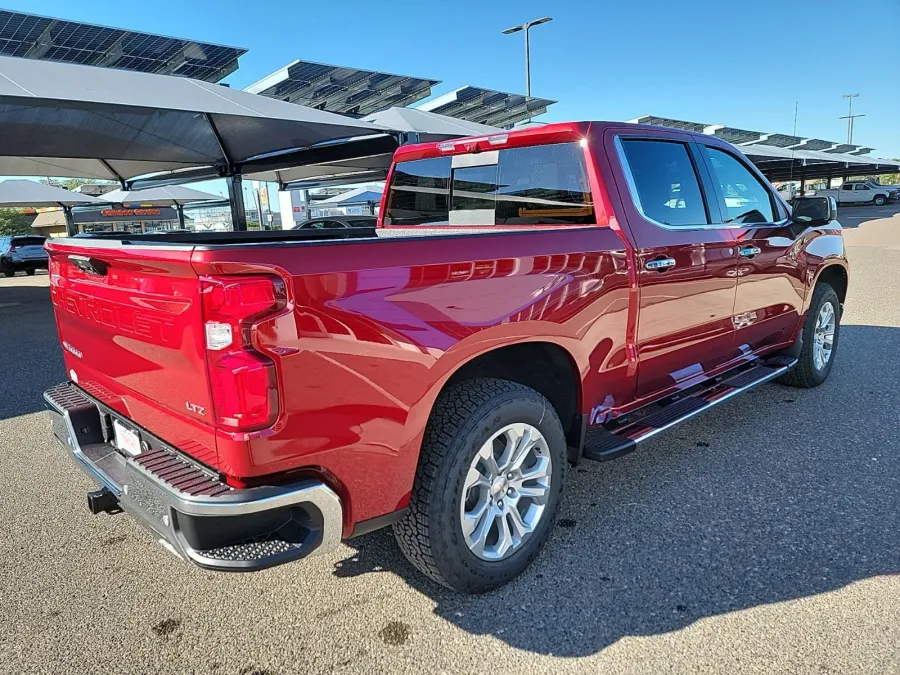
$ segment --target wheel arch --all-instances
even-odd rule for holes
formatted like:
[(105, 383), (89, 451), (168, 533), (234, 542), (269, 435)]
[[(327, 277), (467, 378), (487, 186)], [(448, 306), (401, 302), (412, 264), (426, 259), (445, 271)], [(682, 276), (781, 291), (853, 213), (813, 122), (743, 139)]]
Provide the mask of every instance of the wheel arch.
[(837, 294), (842, 306), (844, 303), (847, 295), (849, 279), (846, 265), (836, 261), (829, 264), (824, 264), (818, 271), (811, 289), (810, 298), (816, 287), (822, 283), (827, 283), (832, 286)]
[(581, 413), (583, 396), (581, 371), (574, 355), (562, 345), (552, 341), (536, 340), (503, 345), (482, 351), (457, 364), (440, 385), (434, 395), (434, 402), (447, 387), (458, 382), (479, 377), (491, 377), (513, 381), (538, 391), (552, 404), (562, 424), (569, 446), (580, 449), (583, 433), (583, 417)]

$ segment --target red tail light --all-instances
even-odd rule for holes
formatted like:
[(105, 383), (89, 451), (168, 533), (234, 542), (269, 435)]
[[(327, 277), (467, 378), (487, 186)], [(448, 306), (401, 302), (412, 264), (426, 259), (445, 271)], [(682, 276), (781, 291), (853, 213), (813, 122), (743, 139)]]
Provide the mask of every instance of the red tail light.
[(17, 250), (17, 246), (15, 245), (10, 245), (9, 249), (9, 252), (14, 252)]
[(216, 426), (231, 431), (250, 431), (271, 426), (278, 416), (278, 398), (275, 364), (269, 357), (255, 350), (251, 343), (252, 324), (284, 307), (286, 296), (283, 282), (276, 277), (260, 276), (201, 278), (201, 292), (207, 353), (207, 360)]

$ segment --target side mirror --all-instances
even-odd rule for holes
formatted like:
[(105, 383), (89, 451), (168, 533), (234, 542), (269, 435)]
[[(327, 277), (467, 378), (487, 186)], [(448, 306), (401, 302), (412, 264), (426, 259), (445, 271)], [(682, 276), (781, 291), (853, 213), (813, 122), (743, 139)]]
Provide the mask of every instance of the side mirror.
[(837, 204), (834, 196), (811, 196), (809, 197), (796, 197), (792, 202), (792, 220), (796, 223), (801, 223), (805, 225), (821, 225), (829, 223), (837, 217)]

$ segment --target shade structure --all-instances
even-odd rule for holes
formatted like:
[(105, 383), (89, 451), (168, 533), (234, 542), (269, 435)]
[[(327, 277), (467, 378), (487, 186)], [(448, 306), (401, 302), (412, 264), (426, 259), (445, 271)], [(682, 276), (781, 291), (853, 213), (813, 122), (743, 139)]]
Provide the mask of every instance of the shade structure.
[(160, 206), (179, 206), (191, 203), (215, 200), (223, 200), (222, 196), (209, 193), (178, 185), (174, 185), (140, 190), (116, 190), (103, 195), (103, 200), (115, 203), (138, 203), (143, 205)]
[[(327, 162), (304, 161), (302, 156), (298, 155), (298, 165), (287, 169), (252, 172), (246, 176), (251, 179), (274, 181), (286, 187), (308, 188), (345, 183), (367, 182), (384, 179), (390, 166), (394, 150), (399, 146), (399, 142), (373, 149), (373, 143), (369, 142), (345, 143), (340, 149), (348, 155)], [(504, 133), (503, 129), (420, 110), (408, 108), (393, 107), (361, 118), (366, 122), (390, 129), (397, 134), (401, 142), (434, 142), (454, 138)]]
[(60, 207), (67, 208), (78, 205), (110, 203), (106, 200), (38, 182), (22, 179), (24, 180), (7, 180), (0, 183), (0, 206), (7, 207)]
[(401, 132), (417, 134), (419, 142), (432, 142), (457, 137), (476, 136), (503, 133), (503, 129), (427, 111), (411, 108), (394, 107), (362, 117), (365, 121)]
[(212, 166), (220, 176), (239, 172), (241, 163), (258, 156), (311, 147), (360, 136), (384, 134), (385, 130), (369, 123), (201, 81), (178, 77), (0, 56), (0, 175), (44, 175), (89, 177), (126, 181), (140, 175)]

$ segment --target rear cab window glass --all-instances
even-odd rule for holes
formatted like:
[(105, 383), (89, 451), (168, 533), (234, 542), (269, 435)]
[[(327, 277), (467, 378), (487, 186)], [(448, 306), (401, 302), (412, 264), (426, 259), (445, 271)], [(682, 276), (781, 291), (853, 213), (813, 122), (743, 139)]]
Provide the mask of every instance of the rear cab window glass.
[(591, 224), (596, 222), (582, 147), (575, 143), (557, 144), (510, 149), (501, 151), (499, 164), (496, 217), (497, 224)]
[(639, 139), (621, 139), (621, 144), (634, 200), (645, 217), (662, 225), (672, 227), (686, 227), (709, 224), (709, 219), (697, 173), (686, 144), (675, 141)]
[(704, 146), (709, 161), (713, 180), (720, 188), (725, 223), (765, 223), (777, 221), (771, 193), (766, 187), (737, 157), (717, 148)]
[(583, 150), (576, 142), (505, 149), (475, 154), (455, 155), (436, 159), (399, 162), (395, 167), (388, 197), (384, 224), (407, 225), (449, 224), (454, 225), (538, 225), (549, 224), (576, 225), (595, 224), (596, 220)]
[(393, 172), (385, 222), (397, 225), (416, 225), (449, 224), (449, 194), (451, 157), (442, 157), (397, 163)]

